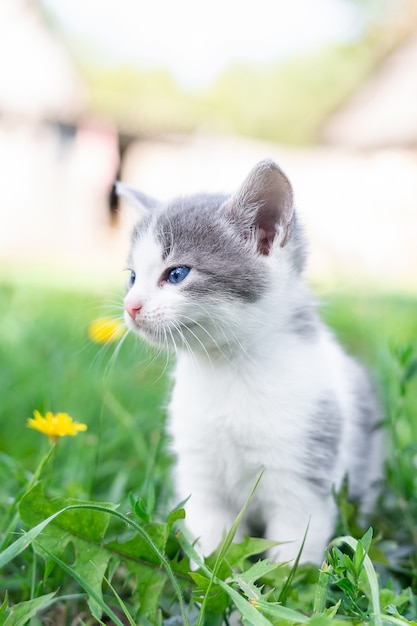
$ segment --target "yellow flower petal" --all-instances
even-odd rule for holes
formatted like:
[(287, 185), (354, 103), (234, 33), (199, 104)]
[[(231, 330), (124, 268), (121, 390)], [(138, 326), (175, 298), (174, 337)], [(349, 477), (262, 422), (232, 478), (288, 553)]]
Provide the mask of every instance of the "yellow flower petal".
[(119, 340), (125, 333), (127, 329), (121, 321), (108, 317), (100, 318), (91, 322), (88, 328), (88, 333), (91, 340), (98, 343), (102, 344)]
[(74, 436), (80, 432), (87, 430), (87, 425), (79, 422), (74, 422), (70, 416), (66, 413), (57, 413), (47, 412), (44, 418), (38, 410), (34, 410), (34, 418), (28, 418), (27, 423), (27, 427), (37, 430), (54, 440), (60, 437), (68, 435)]

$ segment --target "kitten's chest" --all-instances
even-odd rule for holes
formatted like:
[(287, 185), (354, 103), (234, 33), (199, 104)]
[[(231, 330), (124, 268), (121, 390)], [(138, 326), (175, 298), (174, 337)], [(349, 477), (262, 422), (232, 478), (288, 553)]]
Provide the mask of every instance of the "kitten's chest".
[(170, 427), (176, 450), (179, 454), (192, 448), (199, 449), (202, 455), (222, 456), (226, 459), (231, 456), (243, 456), (246, 463), (263, 464), (268, 457), (284, 461), (303, 431), (303, 417), (306, 413), (306, 407), (312, 400), (315, 391), (306, 389), (300, 394), (299, 377), (288, 362), (284, 368), (279, 362), (250, 365), (223, 364), (219, 367), (198, 368), (187, 362), (179, 362), (176, 374), (176, 380), (170, 406)]

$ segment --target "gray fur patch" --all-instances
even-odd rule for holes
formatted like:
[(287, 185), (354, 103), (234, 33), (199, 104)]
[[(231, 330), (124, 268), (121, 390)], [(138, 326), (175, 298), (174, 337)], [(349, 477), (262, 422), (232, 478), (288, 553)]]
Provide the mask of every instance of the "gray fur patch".
[(310, 304), (295, 310), (290, 320), (290, 330), (301, 338), (308, 340), (312, 340), (318, 335), (319, 325), (318, 317), (314, 309)]
[(164, 261), (172, 266), (185, 265), (192, 267), (195, 271), (194, 279), (184, 284), (183, 289), (201, 295), (239, 299), (248, 302), (256, 301), (265, 291), (268, 283), (264, 265), (255, 255), (251, 254), (220, 209), (226, 200), (227, 196), (205, 195), (196, 195), (186, 198), (177, 200), (168, 205), (165, 210), (157, 215), (155, 230), (157, 239), (162, 244)]
[(377, 431), (379, 425), (377, 421), (379, 419), (380, 413), (371, 384), (362, 369), (358, 368), (355, 378), (355, 387), (353, 392), (355, 395), (356, 419), (359, 428), (359, 432), (356, 443), (356, 452), (351, 467), (349, 485), (350, 496), (355, 499), (361, 499), (362, 496), (368, 485), (368, 477), (370, 470), (370, 464), (375, 462), (373, 458), (375, 442), (375, 437), (379, 434)]
[(263, 518), (259, 512), (252, 512), (248, 517), (246, 521), (248, 528), (250, 538), (251, 537), (257, 537), (261, 538), (265, 537), (266, 531), (266, 524)]
[(323, 495), (330, 495), (332, 485), (333, 481), (332, 476), (332, 471), (337, 459), (340, 441), (341, 425), (341, 420), (337, 403), (331, 395), (322, 399), (318, 404), (311, 421), (311, 428), (305, 446), (305, 478)]
[(356, 405), (358, 409), (360, 425), (366, 439), (377, 426), (376, 421), (379, 412), (376, 405), (375, 396), (370, 383), (364, 375), (360, 385), (358, 385), (356, 392)]

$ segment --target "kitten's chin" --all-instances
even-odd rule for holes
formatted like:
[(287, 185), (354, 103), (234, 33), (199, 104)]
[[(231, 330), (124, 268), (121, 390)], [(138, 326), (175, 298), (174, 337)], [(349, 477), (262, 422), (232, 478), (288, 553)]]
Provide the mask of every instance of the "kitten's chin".
[(177, 320), (175, 324), (167, 322), (162, 323), (161, 319), (157, 325), (140, 316), (134, 320), (128, 315), (125, 315), (125, 323), (129, 330), (153, 347), (167, 351), (172, 351), (184, 350), (189, 352), (206, 354), (218, 351), (223, 354), (225, 349), (230, 348), (230, 342), (224, 342), (225, 334), (224, 333), (219, 337), (218, 329), (210, 328), (202, 323), (192, 320), (187, 320), (187, 323)]
[(147, 328), (145, 325), (136, 323), (132, 319), (127, 324), (128, 330), (132, 333), (149, 343), (155, 346), (161, 346), (161, 342), (156, 335), (152, 330)]
[(156, 348), (162, 348), (166, 350), (173, 346), (174, 342), (170, 340), (169, 333), (164, 331), (163, 329), (156, 329), (152, 326), (148, 326), (144, 320), (135, 321), (128, 317), (125, 320), (128, 331), (139, 337), (148, 344)]
[(139, 323), (131, 318), (129, 315), (125, 315), (125, 323), (129, 331), (130, 332), (147, 340), (148, 340), (149, 331), (144, 327), (143, 323)]
[[(204, 345), (203, 338), (199, 336), (199, 324), (195, 324), (184, 326), (178, 324), (174, 327), (161, 327), (157, 329), (147, 326), (143, 323), (138, 323), (131, 320), (127, 324), (129, 331), (138, 336), (148, 344), (155, 348), (162, 349), (169, 352), (173, 351), (184, 350), (191, 352), (198, 352), (203, 351), (206, 355), (211, 346), (209, 345)], [(218, 345), (214, 340), (214, 346)]]

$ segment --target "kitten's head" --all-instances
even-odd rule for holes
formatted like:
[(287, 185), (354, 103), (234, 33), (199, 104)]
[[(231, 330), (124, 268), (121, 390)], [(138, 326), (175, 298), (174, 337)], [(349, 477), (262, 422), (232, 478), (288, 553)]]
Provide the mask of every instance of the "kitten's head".
[(232, 196), (214, 195), (196, 195), (166, 203), (160, 203), (120, 183), (116, 184), (118, 193), (137, 206), (140, 212), (140, 219), (133, 233), (128, 264), (131, 272), (125, 302), (125, 319), (129, 328), (153, 344), (198, 350), (206, 352), (239, 342), (243, 331), (249, 324), (249, 315), (271, 289), (274, 273), (282, 274), (281, 279), (301, 272), (304, 260), (304, 249), (299, 230), (296, 226), (291, 185), (280, 169), (269, 159), (258, 164), (250, 173), (237, 193)]

